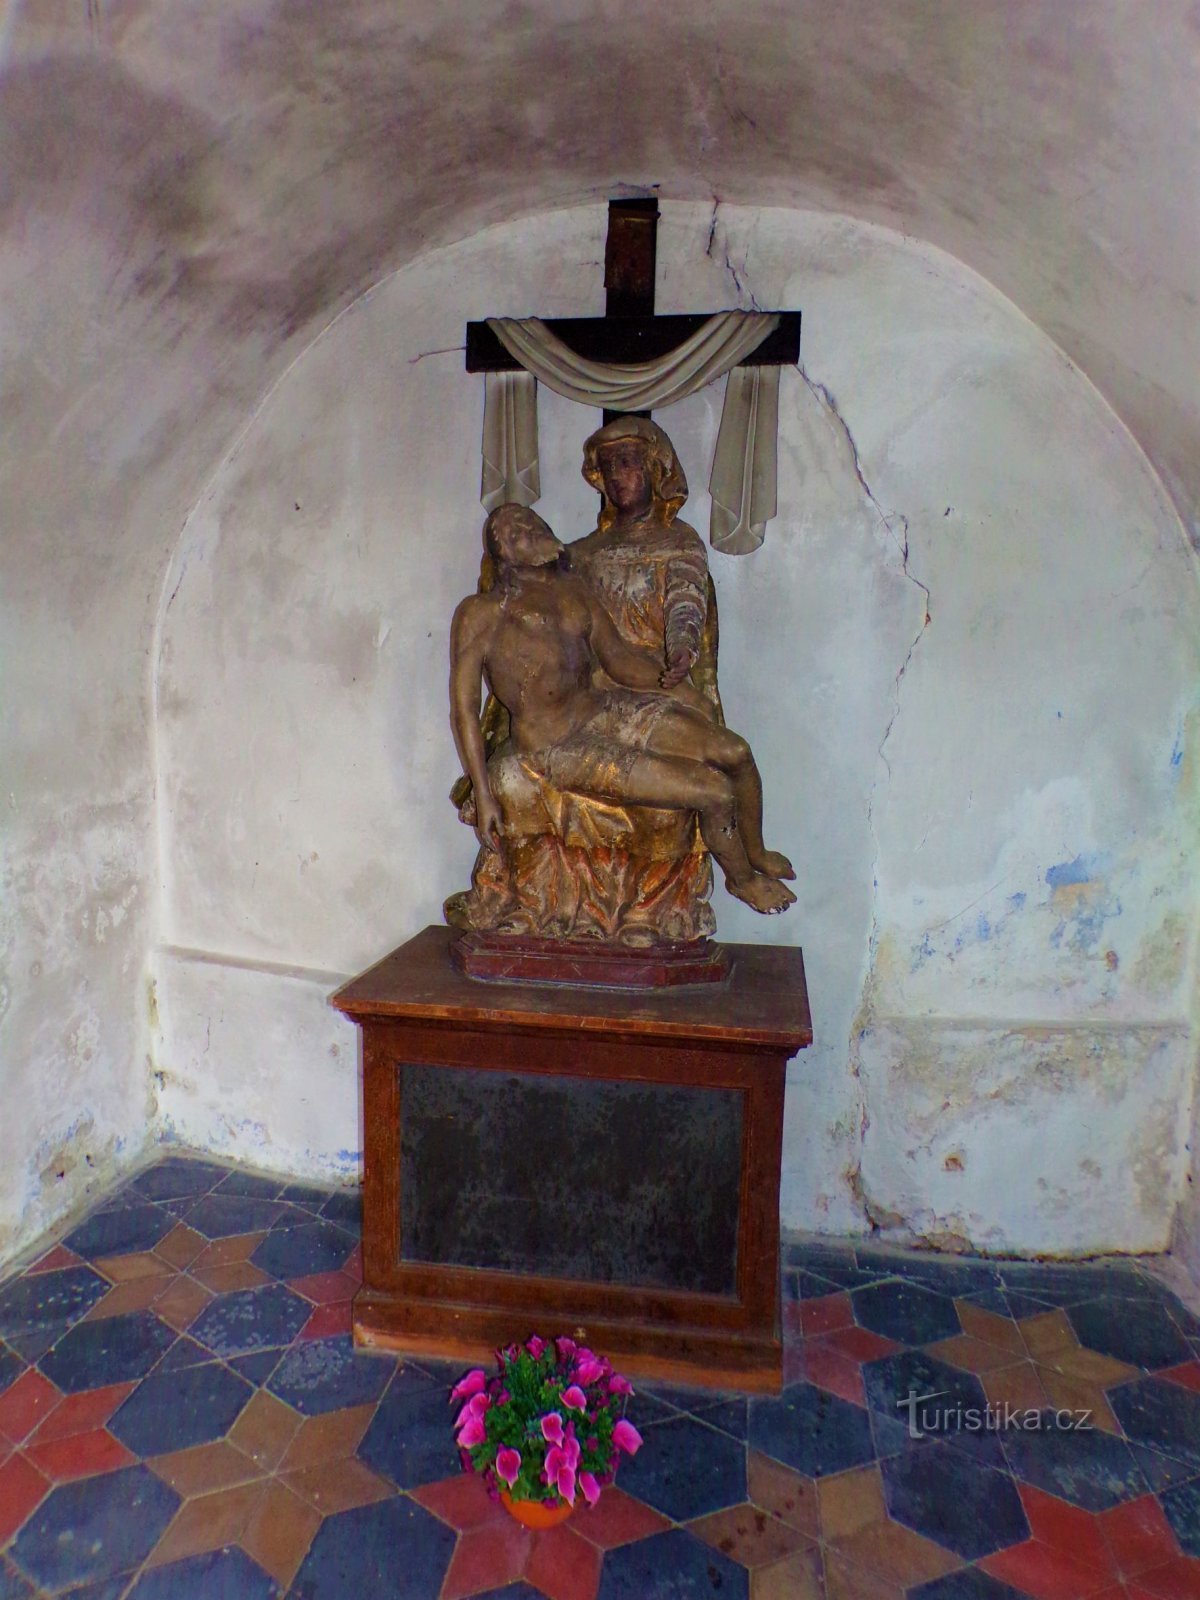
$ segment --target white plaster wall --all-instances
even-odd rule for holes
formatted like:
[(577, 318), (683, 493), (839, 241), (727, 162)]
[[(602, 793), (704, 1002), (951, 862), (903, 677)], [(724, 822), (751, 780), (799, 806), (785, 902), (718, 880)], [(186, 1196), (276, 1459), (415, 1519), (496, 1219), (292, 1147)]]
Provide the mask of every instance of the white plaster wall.
[[(756, 556), (711, 559), (722, 611), (721, 684), (730, 723), (752, 739), (765, 776), (768, 837), (797, 861), (800, 903), (783, 919), (762, 919), (717, 892), (722, 937), (804, 943), (817, 1039), (790, 1071), (782, 1217), (789, 1225), (838, 1231), (875, 1226), (994, 1249), (1161, 1248), (1182, 1186), (1194, 1045), (1186, 1023), (1196, 899), (1196, 570), (1176, 517), (1125, 431), (1074, 367), (998, 293), (941, 253), (840, 217), (720, 208), (664, 204), (658, 305), (675, 310), (757, 303), (803, 307), (805, 374), (783, 374), (779, 514)], [(451, 609), (478, 573), (480, 381), (462, 372), (462, 323), (484, 314), (586, 314), (601, 311), (602, 206), (521, 220), (420, 259), (344, 313), (281, 380), (189, 519), (165, 586), (155, 663), (163, 939), (155, 960), (160, 1126), (177, 1137), (263, 1164), (342, 1175), (357, 1151), (353, 1032), (319, 1007), (336, 982), (439, 916), (442, 897), (466, 882), (474, 845), (444, 797), (457, 770), (446, 719), (446, 637)], [(578, 477), (579, 445), (599, 418), (542, 394), (543, 513), (567, 539), (593, 526), (595, 498)], [(719, 393), (662, 412), (693, 483), (687, 517), (703, 530)]]

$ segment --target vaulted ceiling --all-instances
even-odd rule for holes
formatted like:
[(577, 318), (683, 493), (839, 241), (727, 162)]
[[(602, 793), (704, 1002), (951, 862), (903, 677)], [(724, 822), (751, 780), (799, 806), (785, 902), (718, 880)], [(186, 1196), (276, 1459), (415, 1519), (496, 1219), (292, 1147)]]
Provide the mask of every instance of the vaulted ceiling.
[(512, 215), (653, 184), (663, 196), (841, 210), (924, 237), (958, 256), (1005, 291), (1088, 374), (1135, 435), (1192, 525), (1200, 499), (1198, 54), (1200, 10), (1191, 0), (714, 0), (338, 0), (6, 0), (0, 37), (0, 285), (4, 334), (0, 454), (15, 500), (6, 514), (48, 539), (111, 545), (112, 526), (88, 528), (106, 491), (131, 513), (139, 497), (154, 496), (155, 520), (176, 518), (281, 363), (358, 291), (421, 251)]

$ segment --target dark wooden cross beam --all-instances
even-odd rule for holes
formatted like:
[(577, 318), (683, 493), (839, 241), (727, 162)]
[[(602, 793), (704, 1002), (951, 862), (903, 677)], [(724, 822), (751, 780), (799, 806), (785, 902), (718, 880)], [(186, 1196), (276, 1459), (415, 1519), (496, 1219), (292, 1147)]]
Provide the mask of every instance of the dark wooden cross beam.
[[(709, 314), (654, 315), (654, 306), (658, 202), (654, 199), (610, 200), (605, 261), (606, 315), (601, 318), (547, 319), (547, 325), (577, 356), (613, 364), (655, 360), (678, 346), (708, 320)], [(484, 322), (468, 322), (466, 333), (466, 369), (470, 372), (521, 371), (521, 366)], [(795, 365), (799, 362), (801, 313), (781, 312), (779, 325), (740, 365)], [(605, 410), (604, 421), (611, 421), (618, 413)]]

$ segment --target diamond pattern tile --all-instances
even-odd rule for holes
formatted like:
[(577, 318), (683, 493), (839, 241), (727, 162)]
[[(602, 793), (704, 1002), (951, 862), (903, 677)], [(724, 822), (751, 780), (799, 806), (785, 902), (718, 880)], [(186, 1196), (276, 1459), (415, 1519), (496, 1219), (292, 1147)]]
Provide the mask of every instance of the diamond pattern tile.
[[(174, 1152), (136, 1178), (0, 1290), (0, 1600), (306, 1600), (374, 1594), (436, 1600), (711, 1600), (1175, 1600), (1200, 1594), (1200, 1324), (1136, 1264), (979, 1263), (827, 1239), (784, 1244), (785, 1390), (775, 1398), (648, 1383), (629, 1405), (646, 1443), (591, 1508), (544, 1534), (520, 1529), (457, 1460), (446, 1393), (461, 1364), (356, 1353), (347, 1334), (349, 1303), (361, 1280), (359, 1194), (233, 1170)], [(925, 1394), (926, 1436), (910, 1438), (904, 1401)], [(1088, 1410), (1092, 1427), (1066, 1429), (1062, 1410)], [(978, 1430), (954, 1419), (981, 1411)]]

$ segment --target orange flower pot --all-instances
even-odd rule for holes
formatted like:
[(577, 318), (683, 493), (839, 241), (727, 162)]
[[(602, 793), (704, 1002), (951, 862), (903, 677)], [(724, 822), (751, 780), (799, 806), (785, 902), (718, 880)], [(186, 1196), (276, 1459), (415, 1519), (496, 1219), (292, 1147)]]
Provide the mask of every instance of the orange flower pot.
[(527, 1528), (540, 1531), (559, 1525), (572, 1515), (574, 1507), (562, 1500), (556, 1504), (542, 1501), (522, 1500), (514, 1501), (507, 1490), (501, 1488), (500, 1493), (501, 1502), (512, 1517)]

